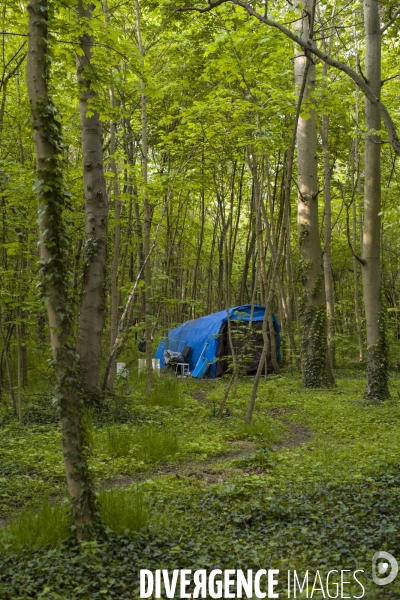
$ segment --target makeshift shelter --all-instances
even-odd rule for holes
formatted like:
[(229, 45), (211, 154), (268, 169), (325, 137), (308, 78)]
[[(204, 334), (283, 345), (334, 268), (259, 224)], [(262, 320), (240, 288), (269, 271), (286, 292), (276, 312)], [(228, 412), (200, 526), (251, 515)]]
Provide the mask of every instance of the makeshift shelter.
[[(205, 363), (205, 369), (201, 370), (200, 376), (219, 377), (229, 369), (231, 354), (228, 331), (228, 319), (227, 310), (219, 312), (186, 322), (170, 331), (167, 338), (163, 339), (159, 345), (154, 357), (160, 359), (161, 368), (165, 366), (164, 353), (167, 348), (174, 352), (181, 352), (185, 346), (190, 346), (191, 350), (188, 357), (189, 370), (193, 373), (201, 360)], [(247, 374), (255, 374), (260, 360), (263, 346), (262, 330), (265, 308), (257, 305), (253, 307), (252, 322), (251, 328), (249, 328), (252, 305), (245, 305), (229, 309), (229, 319), (231, 323), (232, 342), (235, 349), (242, 362), (242, 370)], [(276, 316), (272, 314), (278, 361), (280, 363), (280, 329)], [(267, 358), (267, 370), (269, 374), (273, 372), (270, 349)]]

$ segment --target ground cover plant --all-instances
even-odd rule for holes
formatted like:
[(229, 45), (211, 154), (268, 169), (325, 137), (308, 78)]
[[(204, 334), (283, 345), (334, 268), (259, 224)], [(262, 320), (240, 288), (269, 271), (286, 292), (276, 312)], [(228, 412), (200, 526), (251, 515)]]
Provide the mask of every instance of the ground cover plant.
[[(371, 558), (378, 549), (398, 555), (400, 303), (399, 186), (399, 0), (186, 0), (78, 1), (29, 0), (3, 3), (0, 13), (0, 460), (0, 596), (6, 600), (138, 597), (138, 568), (211, 567), (363, 568), (367, 597), (397, 598), (400, 578), (382, 589), (371, 580)], [(207, 376), (203, 382), (184, 378), (200, 372)], [(167, 371), (157, 368), (171, 358)]]
[[(63, 500), (58, 430), (52, 425), (30, 425), (22, 430), (7, 422), (0, 428), (5, 451), (0, 462), (3, 470), (1, 515), (7, 521), (0, 531), (1, 562), (0, 598), (138, 598), (138, 569), (143, 568), (268, 568), (307, 570), (343, 568), (364, 569), (365, 598), (397, 598), (400, 590), (395, 582), (383, 592), (369, 580), (372, 554), (382, 548), (397, 556), (400, 547), (398, 503), (400, 499), (398, 466), (400, 457), (400, 404), (395, 400), (376, 406), (362, 402), (362, 379), (352, 374), (339, 380), (336, 388), (312, 393), (302, 388), (300, 378), (289, 373), (261, 381), (252, 427), (243, 424), (251, 380), (241, 379), (236, 397), (230, 397), (222, 420), (214, 416), (214, 403), (223, 396), (226, 384), (222, 381), (202, 383), (180, 380), (181, 407), (149, 406), (132, 385), (126, 387), (129, 422), (111, 424), (92, 413), (94, 443), (90, 463), (98, 491), (99, 506), (106, 528), (98, 538), (78, 548), (65, 526), (66, 510)], [(144, 450), (156, 433), (170, 434), (176, 432), (178, 443), (173, 453), (162, 455)], [(125, 448), (128, 430), (130, 447), (121, 455), (108, 446), (109, 432), (122, 432), (121, 447)], [(48, 514), (54, 537), (38, 536), (34, 525)], [(23, 488), (20, 477), (43, 482)], [(399, 378), (390, 380), (394, 398), (400, 386)], [(26, 452), (26, 442), (32, 441), (35, 452)], [(22, 510), (27, 502), (32, 504), (32, 510)], [(51, 489), (51, 504), (46, 499)]]

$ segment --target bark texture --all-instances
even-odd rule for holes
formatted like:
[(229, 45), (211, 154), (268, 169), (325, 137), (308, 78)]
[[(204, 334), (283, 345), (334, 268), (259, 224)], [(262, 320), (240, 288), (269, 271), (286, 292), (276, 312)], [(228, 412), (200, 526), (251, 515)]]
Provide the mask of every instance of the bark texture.
[[(357, 137), (354, 142), (354, 154), (356, 169), (356, 178), (354, 182), (354, 176), (353, 174), (352, 191), (353, 200), (352, 209), (353, 212), (352, 217), (353, 219), (352, 230), (353, 247), (356, 251), (357, 245), (357, 229), (359, 229), (360, 235), (360, 243), (362, 247), (362, 226), (358, 227), (359, 223), (357, 221), (357, 207), (359, 204), (358, 199), (361, 195), (360, 159), (358, 139)], [(356, 325), (359, 351), (359, 361), (364, 363), (364, 351), (361, 318), (361, 311), (359, 293), (358, 274), (359, 262), (357, 261), (355, 256), (353, 256), (353, 269), (354, 291), (354, 301)], [(358, 124), (358, 103), (357, 101), (356, 116), (356, 121)], [(357, 196), (357, 203), (355, 199)]]
[[(110, 352), (111, 354), (118, 331), (118, 324), (120, 297), (118, 281), (118, 271), (120, 255), (121, 239), (121, 227), (120, 223), (121, 209), (121, 204), (119, 191), (117, 166), (115, 158), (116, 146), (116, 124), (114, 118), (110, 123), (110, 165), (113, 176), (114, 216), (115, 223), (114, 230), (114, 248), (110, 276), (111, 295), (110, 328)], [(115, 108), (114, 89), (112, 84), (110, 90), (110, 102), (113, 109)], [(116, 363), (114, 359), (111, 368), (111, 379), (114, 374)]]
[[(143, 192), (144, 215), (143, 232), (143, 252), (146, 257), (150, 255), (152, 210), (150, 205), (147, 186), (148, 180), (148, 154), (147, 131), (147, 95), (145, 91), (146, 85), (143, 73), (140, 80), (141, 92), (141, 132), (142, 142), (141, 146), (142, 154), (141, 160), (142, 168)], [(147, 384), (149, 388), (153, 381), (152, 356), (152, 293), (151, 289), (152, 285), (151, 266), (150, 259), (145, 263), (144, 274), (145, 285), (144, 298), (145, 320), (146, 367), (147, 373)], [(144, 71), (144, 63), (145, 53), (142, 41), (140, 16), (140, 12), (138, 0), (135, 0), (136, 26), (141, 69)]]
[(40, 240), (40, 262), (42, 278), (42, 294), (47, 306), (54, 366), (57, 380), (56, 396), (61, 425), (63, 458), (66, 470), (68, 491), (71, 498), (77, 537), (81, 540), (88, 524), (94, 519), (93, 501), (82, 443), (77, 392), (78, 383), (77, 368), (77, 357), (73, 347), (71, 333), (72, 311), (68, 296), (67, 284), (68, 280), (66, 253), (67, 242), (62, 222), (62, 210), (64, 202), (64, 193), (61, 168), (61, 158), (62, 138), (56, 110), (48, 93), (48, 13), (47, 0), (31, 0), (29, 6), (29, 45), (27, 71), (27, 83), (33, 123), (38, 187)]
[[(362, 277), (366, 324), (367, 354), (367, 382), (365, 395), (368, 400), (379, 401), (389, 397), (387, 351), (382, 310), (381, 291), (380, 235), (381, 227), (380, 213), (381, 209), (381, 178), (380, 155), (380, 137), (372, 132), (365, 140), (364, 222), (363, 247), (362, 257), (365, 262), (362, 268)], [(364, 0), (364, 17), (366, 37), (365, 52), (365, 76), (376, 97), (380, 98), (381, 80), (381, 37), (378, 0)], [(366, 125), (368, 130), (380, 131), (380, 118), (380, 112), (375, 104), (366, 99), (365, 104)]]
[(328, 358), (331, 370), (333, 370), (335, 362), (334, 325), (334, 292), (331, 261), (331, 229), (332, 225), (331, 198), (331, 173), (330, 160), (329, 137), (329, 116), (324, 114), (322, 117), (322, 126), (321, 135), (323, 152), (324, 168), (324, 197), (325, 219), (324, 251), (323, 258), (327, 314), (327, 346)]
[[(85, 32), (80, 38), (81, 53), (77, 57), (77, 77), (80, 89), (80, 113), (82, 148), (82, 159), (85, 206), (85, 232), (84, 265), (82, 296), (78, 335), (78, 350), (82, 365), (83, 389), (89, 400), (93, 399), (100, 387), (101, 345), (105, 308), (106, 252), (106, 242), (108, 211), (109, 206), (103, 169), (103, 139), (99, 114), (89, 103), (97, 96), (92, 87), (92, 79), (94, 75), (94, 68), (91, 63), (93, 39), (89, 33)], [(77, 10), (80, 26), (86, 31), (92, 15), (92, 4), (85, 9), (82, 0), (78, 0)]]
[[(295, 62), (295, 78), (297, 89), (300, 90), (305, 77), (306, 79), (303, 104), (307, 109), (307, 117), (300, 115), (297, 126), (298, 176), (298, 229), (301, 259), (302, 283), (301, 313), (303, 380), (305, 387), (314, 388), (333, 384), (333, 378), (327, 355), (327, 324), (323, 261), (319, 235), (318, 218), (317, 136), (315, 113), (310, 95), (315, 87), (315, 66), (311, 59), (301, 51), (297, 51)], [(315, 2), (308, 0), (304, 3), (302, 18), (295, 23), (300, 39), (312, 39), (312, 27)]]

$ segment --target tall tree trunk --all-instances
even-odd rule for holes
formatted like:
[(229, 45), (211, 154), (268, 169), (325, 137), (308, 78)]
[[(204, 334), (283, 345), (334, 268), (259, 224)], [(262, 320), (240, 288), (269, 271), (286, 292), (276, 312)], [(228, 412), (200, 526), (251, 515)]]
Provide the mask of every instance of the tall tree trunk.
[(77, 375), (77, 362), (71, 334), (72, 315), (72, 304), (68, 296), (68, 276), (66, 254), (67, 240), (62, 220), (62, 212), (65, 199), (62, 177), (62, 151), (63, 143), (60, 124), (56, 118), (57, 112), (48, 93), (49, 68), (48, 9), (46, 0), (31, 0), (29, 4), (29, 37), (27, 75), (28, 93), (31, 108), (36, 159), (39, 226), (40, 230), (40, 260), (42, 279), (42, 294), (47, 306), (54, 366), (57, 382), (56, 397), (61, 426), (63, 458), (66, 470), (68, 491), (71, 499), (77, 538), (81, 540), (88, 530), (88, 526), (94, 518), (93, 499), (82, 442), (77, 391), (79, 383)]
[(27, 337), (26, 330), (27, 332), (26, 323), (29, 314), (28, 311), (22, 311), (21, 332), (21, 357), (22, 379), (22, 386), (27, 388), (28, 384), (28, 364), (26, 342)]
[[(361, 188), (360, 165), (360, 159), (358, 138), (356, 137), (354, 141), (354, 154), (356, 169), (356, 178), (354, 182), (354, 174), (353, 172), (352, 185), (353, 186), (352, 193), (353, 200), (352, 207), (352, 240), (354, 252), (357, 252), (357, 213), (358, 199), (360, 195)], [(364, 352), (361, 320), (360, 301), (359, 295), (358, 272), (359, 265), (354, 254), (353, 257), (353, 269), (354, 291), (354, 301), (356, 325), (359, 351), (359, 361), (364, 363)], [(356, 115), (356, 119), (358, 124), (358, 106), (357, 104)]]
[[(118, 322), (120, 297), (118, 281), (118, 271), (120, 254), (121, 238), (121, 227), (120, 223), (121, 209), (121, 204), (119, 191), (117, 166), (115, 158), (116, 146), (116, 123), (113, 116), (110, 125), (110, 165), (113, 176), (114, 215), (114, 243), (113, 256), (110, 275), (111, 291), (110, 332), (110, 353), (114, 345), (118, 330)], [(111, 81), (110, 92), (110, 98), (111, 108), (115, 109), (114, 87)], [(112, 381), (115, 369), (115, 359), (110, 367), (110, 380)]]
[[(276, 281), (279, 287), (280, 274), (279, 269), (279, 264), (275, 267), (275, 263), (280, 261), (280, 254), (282, 254), (285, 244), (285, 239), (281, 240), (278, 248), (279, 237), (279, 233), (285, 237), (286, 235), (286, 223), (284, 222), (278, 233), (273, 224), (274, 214), (274, 206), (269, 192), (270, 219), (268, 218), (262, 195), (262, 186), (259, 182), (253, 183), (260, 219), (263, 217), (267, 244), (270, 251), (274, 273), (272, 278), (271, 289), (269, 290), (264, 261), (264, 277), (263, 274), (263, 269), (261, 269), (261, 278), (263, 282), (264, 292), (264, 296), (267, 300), (270, 291), (271, 295), (269, 302), (268, 322), (270, 337), (271, 360), (273, 368), (275, 374), (280, 374), (280, 367), (278, 363), (277, 350), (275, 340), (275, 330), (273, 326), (272, 313), (272, 306), (274, 295), (274, 285)], [(285, 217), (290, 200), (290, 194), (287, 200), (284, 196), (283, 207), (284, 211), (281, 216)], [(270, 169), (267, 163), (266, 170)], [(253, 173), (258, 171), (255, 167)], [(267, 374), (267, 367), (264, 372)]]
[[(143, 252), (146, 257), (150, 254), (151, 216), (151, 209), (149, 201), (147, 185), (148, 181), (148, 154), (147, 131), (147, 95), (145, 91), (146, 84), (144, 78), (144, 60), (145, 56), (144, 47), (142, 42), (140, 13), (138, 0), (135, 0), (136, 26), (140, 59), (140, 64), (142, 72), (140, 79), (141, 93), (141, 125), (142, 155), (141, 159), (142, 169), (144, 211), (143, 244)], [(152, 312), (152, 289), (151, 264), (149, 259), (145, 265), (144, 273), (145, 285), (145, 332), (146, 354), (147, 386), (151, 385), (153, 380), (152, 357), (152, 322), (151, 318)]]
[(12, 401), (13, 411), (14, 416), (17, 416), (17, 405), (14, 390), (13, 383), (11, 362), (9, 352), (9, 347), (8, 342), (5, 336), (4, 337), (4, 332), (2, 324), (1, 313), (0, 316), (0, 333), (2, 340), (3, 348), (6, 364), (8, 379), (10, 396)]
[[(286, 215), (287, 223), (286, 260), (285, 261), (287, 280), (288, 316), (290, 323), (289, 337), (290, 343), (298, 370), (302, 372), (302, 364), (300, 355), (297, 349), (293, 332), (293, 317), (294, 317), (298, 340), (301, 340), (300, 331), (300, 326), (298, 302), (298, 295), (296, 292), (296, 288), (293, 275), (291, 245), (290, 246), (291, 234), (290, 205)], [(293, 292), (293, 306), (294, 316), (290, 309), (292, 294)]]
[[(299, 193), (298, 204), (298, 225), (302, 279), (301, 318), (302, 338), (303, 383), (305, 387), (316, 388), (333, 384), (333, 378), (327, 355), (327, 322), (323, 264), (318, 225), (318, 202), (317, 139), (315, 116), (311, 95), (315, 88), (315, 65), (305, 54), (303, 50), (298, 51), (294, 63), (296, 86), (300, 89), (305, 76), (307, 84), (304, 93), (304, 101), (309, 103), (309, 118), (299, 117), (297, 131)], [(308, 40), (313, 37), (313, 26), (315, 6), (315, 0), (306, 0), (303, 6), (303, 15), (296, 24), (300, 37)]]
[[(329, 137), (329, 116), (323, 113), (322, 118), (322, 126), (321, 133), (324, 167), (324, 209), (325, 225), (324, 248), (323, 259), (326, 300), (327, 318), (327, 350), (328, 358), (331, 370), (334, 370), (335, 356), (334, 331), (334, 293), (332, 276), (331, 255), (331, 214), (331, 175), (330, 160)], [(325, 62), (322, 69), (327, 71), (327, 66)]]
[[(380, 401), (389, 397), (388, 380), (387, 344), (385, 336), (385, 324), (382, 311), (381, 292), (381, 273), (380, 250), (381, 221), (380, 217), (381, 205), (380, 138), (374, 132), (365, 138), (364, 224), (363, 247), (362, 255), (364, 262), (362, 270), (363, 291), (366, 322), (367, 356), (367, 379), (365, 397), (371, 401)], [(381, 38), (378, 0), (364, 0), (364, 17), (366, 38), (365, 51), (365, 76), (376, 97), (380, 98), (381, 80)], [(379, 109), (366, 99), (365, 103), (366, 125), (368, 130), (379, 131), (381, 126)]]
[[(23, 424), (22, 403), (22, 388), (23, 384), (22, 363), (22, 352), (21, 329), (21, 321), (18, 322), (17, 329), (17, 374), (18, 396), (17, 400), (18, 410), (18, 416), (19, 424), (22, 428)], [(18, 312), (21, 313), (21, 311)]]
[[(323, 155), (324, 177), (324, 224), (325, 228), (323, 260), (327, 316), (327, 350), (328, 358), (331, 370), (333, 370), (335, 365), (335, 347), (334, 336), (335, 332), (334, 321), (334, 292), (331, 261), (331, 234), (332, 224), (331, 195), (331, 178), (330, 155), (329, 132), (330, 120), (328, 115), (323, 112), (322, 117), (321, 138)], [(333, 36), (332, 35), (333, 30), (331, 27), (327, 43), (323, 39), (323, 49), (330, 57), (331, 53)], [(323, 81), (321, 86), (324, 90), (326, 87), (325, 81), (328, 74), (328, 65), (325, 61), (322, 66), (322, 71)], [(330, 18), (333, 22), (336, 10), (336, 0), (334, 0)]]
[[(224, 288), (225, 259), (224, 253), (226, 232), (227, 230), (227, 226), (224, 222), (225, 220), (223, 215), (224, 209), (224, 198), (221, 197), (217, 191), (218, 206), (220, 210), (221, 220), (221, 227), (219, 240), (218, 245), (218, 292), (217, 307), (218, 311), (223, 310)], [(231, 282), (225, 281), (225, 287), (231, 284), (229, 283)]]
[[(193, 270), (191, 290), (191, 299), (194, 303), (197, 299), (197, 284), (200, 260), (203, 246), (204, 239), (205, 219), (205, 212), (206, 208), (205, 203), (204, 175), (204, 149), (202, 153), (201, 172), (202, 176), (201, 182), (200, 201), (201, 225), (200, 230), (195, 264)], [(191, 318), (195, 318), (194, 313)], [(195, 305), (193, 303), (193, 311)]]
[[(87, 32), (80, 37), (81, 54), (77, 56), (77, 78), (80, 89), (80, 113), (82, 148), (83, 181), (85, 202), (85, 229), (84, 270), (81, 306), (78, 333), (78, 349), (83, 371), (83, 389), (89, 401), (94, 399), (100, 387), (101, 344), (105, 310), (106, 250), (107, 221), (109, 205), (103, 168), (103, 139), (99, 114), (90, 103), (97, 95), (92, 86), (94, 68), (92, 61), (93, 37)], [(89, 4), (85, 10), (82, 0), (78, 0), (77, 11), (81, 27), (88, 28), (88, 22), (92, 17), (93, 5)]]
[(207, 313), (211, 313), (214, 307), (213, 300), (214, 295), (213, 292), (213, 288), (212, 284), (213, 280), (213, 266), (215, 262), (214, 256), (215, 252), (215, 248), (217, 241), (217, 234), (219, 219), (219, 211), (215, 218), (214, 224), (212, 241), (210, 254), (209, 257), (208, 272), (206, 309)]

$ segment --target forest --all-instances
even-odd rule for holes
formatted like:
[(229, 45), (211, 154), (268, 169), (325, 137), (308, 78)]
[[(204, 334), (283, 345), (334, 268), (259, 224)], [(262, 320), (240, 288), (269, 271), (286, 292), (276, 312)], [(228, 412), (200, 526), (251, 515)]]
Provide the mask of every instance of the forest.
[[(400, 185), (397, 158), (400, 154), (400, 6), (397, 0), (94, 0), (0, 0), (0, 600), (60, 600), (152, 598), (400, 598), (397, 557), (400, 561)], [(170, 350), (184, 366), (164, 365)], [(228, 578), (238, 571), (249, 574), (247, 582)], [(169, 587), (173, 571), (180, 570), (180, 584)], [(184, 572), (196, 574), (186, 586)]]

